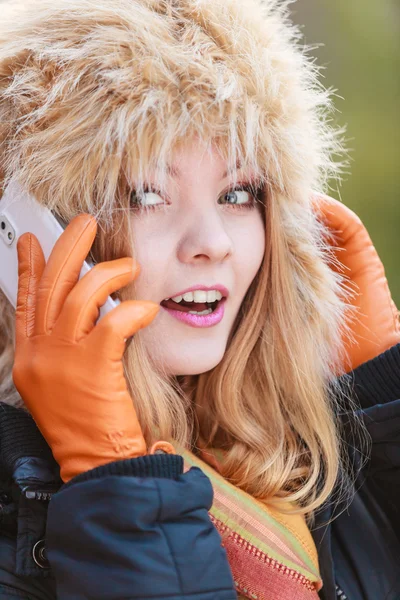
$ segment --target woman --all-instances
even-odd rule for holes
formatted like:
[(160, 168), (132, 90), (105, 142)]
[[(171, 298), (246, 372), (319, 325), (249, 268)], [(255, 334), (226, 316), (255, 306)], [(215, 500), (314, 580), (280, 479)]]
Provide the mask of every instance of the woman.
[[(16, 315), (3, 299), (3, 324), (1, 449), (5, 500), (0, 561), (2, 598), (194, 598), (198, 599), (264, 598), (387, 599), (399, 597), (395, 494), (399, 486), (397, 453), (399, 323), (380, 261), (362, 224), (351, 211), (321, 194), (328, 178), (341, 171), (332, 154), (341, 151), (339, 135), (328, 126), (329, 98), (299, 43), (283, 4), (208, 0), (112, 0), (3, 2), (4, 18), (0, 26), (1, 172), (3, 189), (13, 177), (70, 223), (45, 265), (39, 242), (29, 233), (19, 240), (19, 291)], [(110, 293), (118, 296), (122, 304), (96, 324), (98, 309)], [(78, 283), (81, 264), (90, 249), (98, 265)], [(368, 469), (374, 474), (354, 496)], [(368, 433), (372, 438), (372, 451), (366, 464)], [(372, 382), (387, 375), (376, 394)], [(185, 296), (193, 286), (204, 293)], [(385, 547), (378, 561), (377, 542)]]

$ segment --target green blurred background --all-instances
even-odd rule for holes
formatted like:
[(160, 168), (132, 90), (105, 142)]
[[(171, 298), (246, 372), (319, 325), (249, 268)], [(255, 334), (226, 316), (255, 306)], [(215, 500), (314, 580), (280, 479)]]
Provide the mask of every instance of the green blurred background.
[(350, 166), (339, 187), (335, 186), (329, 193), (342, 201), (356, 212), (364, 222), (383, 262), (391, 291), (396, 304), (400, 309), (400, 271), (399, 267), (400, 247), (400, 11), (400, 0), (297, 0), (291, 7), (292, 20), (301, 26), (305, 43), (319, 46), (310, 52), (317, 59), (317, 64), (324, 67), (322, 71), (324, 86), (336, 89), (334, 103), (337, 110), (334, 120), (337, 124), (347, 126), (346, 145), (350, 152)]

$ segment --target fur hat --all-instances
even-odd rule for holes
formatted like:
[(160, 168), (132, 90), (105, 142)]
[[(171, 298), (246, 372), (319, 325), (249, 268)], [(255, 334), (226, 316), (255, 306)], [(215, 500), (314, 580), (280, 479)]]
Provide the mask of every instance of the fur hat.
[(2, 4), (2, 20), (0, 26), (0, 81), (2, 130), (14, 151), (6, 162), (9, 173), (18, 168), (31, 186), (71, 194), (81, 187), (81, 180), (97, 184), (97, 194), (109, 191), (102, 175), (105, 168), (114, 183), (114, 168), (129, 155), (135, 166), (146, 169), (150, 160), (164, 165), (174, 143), (195, 133), (205, 140), (218, 137), (224, 141), (233, 165), (238, 160), (252, 164), (292, 201), (305, 202), (312, 189), (319, 190), (338, 167), (331, 160), (331, 152), (339, 149), (339, 141), (327, 124), (328, 94), (317, 81), (317, 69), (306, 56), (297, 29), (287, 21), (287, 2), (271, 0), (96, 0), (15, 0)]

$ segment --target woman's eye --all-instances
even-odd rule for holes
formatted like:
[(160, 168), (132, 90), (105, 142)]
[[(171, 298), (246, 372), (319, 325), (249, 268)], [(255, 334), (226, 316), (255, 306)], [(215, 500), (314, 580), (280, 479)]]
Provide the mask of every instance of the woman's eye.
[[(139, 206), (145, 208), (154, 208), (164, 204), (161, 197), (157, 192), (151, 191), (144, 191), (143, 193), (139, 193), (135, 191), (131, 191), (130, 202), (131, 206), (135, 207)], [(161, 199), (161, 202), (156, 201)]]
[(245, 187), (245, 188), (231, 190), (223, 194), (219, 199), (219, 202), (222, 198), (222, 203), (226, 203), (228, 205), (232, 205), (236, 208), (251, 208), (255, 206), (254, 195), (250, 190)]

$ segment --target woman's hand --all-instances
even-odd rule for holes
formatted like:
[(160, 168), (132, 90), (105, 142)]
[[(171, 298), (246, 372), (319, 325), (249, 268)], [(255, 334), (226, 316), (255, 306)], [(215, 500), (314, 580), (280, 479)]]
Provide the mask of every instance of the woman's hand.
[(110, 312), (96, 325), (98, 310), (110, 294), (134, 280), (140, 270), (139, 266), (131, 257), (98, 264), (78, 282), (80, 270), (93, 242), (97, 228), (96, 220), (88, 215), (80, 215), (72, 221), (58, 240), (46, 264), (40, 244), (34, 235), (27, 233), (18, 240), (19, 284), (16, 317), (16, 344), (13, 376), (16, 387), (35, 421), (51, 448), (55, 459), (59, 463), (61, 477), (65, 483), (79, 473), (110, 462), (144, 455), (147, 451), (132, 399), (127, 389), (122, 362), (126, 339), (151, 322), (159, 311), (159, 305), (146, 301), (125, 301)]
[(355, 315), (351, 317), (350, 325), (354, 340), (344, 335), (343, 342), (348, 355), (345, 364), (345, 372), (352, 370), (364, 362), (373, 358), (400, 342), (400, 328), (399, 313), (391, 297), (383, 265), (377, 253), (366, 229), (359, 217), (351, 210), (340, 202), (324, 195), (316, 195), (313, 200), (315, 209), (324, 223), (328, 226), (334, 237), (334, 254), (341, 267), (331, 267), (349, 279), (354, 295), (350, 301), (356, 310)]

